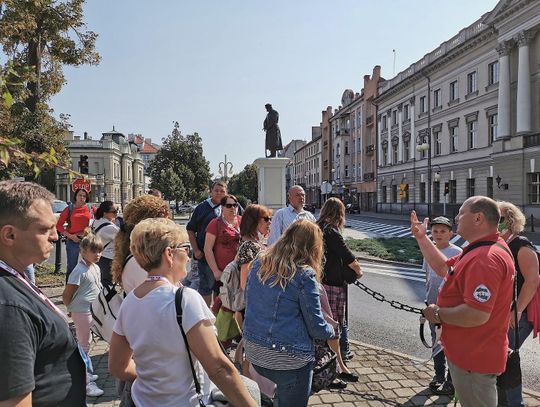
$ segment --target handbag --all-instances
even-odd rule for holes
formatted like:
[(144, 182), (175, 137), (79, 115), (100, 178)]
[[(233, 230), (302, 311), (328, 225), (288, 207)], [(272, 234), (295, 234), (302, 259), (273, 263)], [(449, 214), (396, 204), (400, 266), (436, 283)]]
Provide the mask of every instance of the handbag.
[[(232, 407), (223, 393), (217, 387), (211, 391), (210, 398), (211, 404), (205, 404), (203, 400), (203, 396), (201, 392), (201, 387), (196, 374), (186, 334), (183, 328), (182, 323), (183, 314), (182, 309), (182, 299), (184, 286), (182, 286), (176, 291), (175, 298), (175, 304), (178, 324), (184, 341), (188, 356), (198, 401), (200, 407)], [(251, 396), (258, 404), (260, 407), (261, 403), (260, 391), (256, 382), (242, 375), (241, 378)], [(219, 342), (223, 352), (227, 355), (225, 350), (219, 341)]]
[(515, 348), (514, 350), (509, 350), (505, 371), (497, 377), (497, 384), (500, 388), (507, 389), (511, 389), (519, 386), (522, 382), (522, 374), (520, 364), (520, 358), (519, 349), (520, 345), (519, 334), (519, 325), (517, 309), (517, 274), (514, 279), (513, 300), (513, 306), (515, 322), (514, 330)]
[(337, 364), (337, 357), (328, 347), (324, 341), (319, 340), (315, 340), (315, 364), (313, 368), (312, 386), (311, 390), (312, 394), (328, 388), (333, 381), (338, 377)]

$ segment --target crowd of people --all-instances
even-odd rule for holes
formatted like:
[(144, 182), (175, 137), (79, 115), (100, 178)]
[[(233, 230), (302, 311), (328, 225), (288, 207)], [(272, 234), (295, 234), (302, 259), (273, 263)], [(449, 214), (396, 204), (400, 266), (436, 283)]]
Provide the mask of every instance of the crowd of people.
[[(306, 194), (300, 185), (288, 190), (289, 205), (274, 212), (263, 205), (249, 204), (241, 214), (238, 199), (227, 192), (227, 185), (219, 180), (210, 187), (210, 196), (197, 206), (185, 228), (173, 222), (168, 203), (156, 192), (133, 199), (125, 208), (120, 221), (116, 204), (108, 200), (94, 208), (85, 190), (76, 190), (73, 201), (56, 220), (51, 210), (52, 194), (34, 183), (5, 181), (0, 182), (0, 317), (0, 326), (11, 326), (0, 338), (0, 404), (28, 406), (85, 406), (85, 397), (104, 393), (97, 386), (88, 354), (91, 340), (91, 306), (103, 287), (122, 287), (124, 295), (110, 342), (109, 371), (117, 380), (122, 406), (193, 406), (210, 404), (221, 397), (238, 406), (255, 406), (260, 404), (260, 395), (253, 391), (248, 377), (270, 384), (279, 407), (307, 406), (318, 371), (314, 370), (322, 351), (334, 355), (336, 361), (328, 387), (341, 389), (360, 378), (346, 365), (352, 356), (348, 349), (347, 286), (363, 276), (360, 264), (344, 242), (345, 206), (337, 197), (326, 200), (317, 219), (303, 208)], [(497, 376), (505, 370), (509, 351), (540, 330), (539, 265), (535, 247), (522, 234), (526, 219), (515, 205), (480, 196), (466, 199), (455, 219), (458, 234), (470, 243), (464, 250), (452, 244), (452, 220), (442, 217), (421, 221), (411, 212), (411, 229), (425, 260), (427, 306), (422, 313), (429, 322), (434, 342), (434, 377), (428, 387), (436, 394), (457, 394), (463, 407), (524, 406), (521, 386), (497, 387)], [(29, 266), (47, 259), (60, 233), (65, 236), (68, 265), (63, 296), (69, 315), (53, 304), (25, 274)], [(242, 342), (243, 348), (243, 376), (222, 349)], [(226, 291), (236, 290), (241, 296), (240, 306), (231, 308), (222, 298)], [(197, 290), (190, 288), (186, 278), (190, 268), (199, 275)], [(515, 278), (517, 290), (515, 319), (511, 310)], [(237, 271), (236, 279), (221, 281), (229, 270)], [(70, 333), (69, 318), (73, 321), (75, 334)], [(516, 324), (519, 330), (519, 344), (514, 336)], [(438, 327), (443, 326), (439, 344)]]

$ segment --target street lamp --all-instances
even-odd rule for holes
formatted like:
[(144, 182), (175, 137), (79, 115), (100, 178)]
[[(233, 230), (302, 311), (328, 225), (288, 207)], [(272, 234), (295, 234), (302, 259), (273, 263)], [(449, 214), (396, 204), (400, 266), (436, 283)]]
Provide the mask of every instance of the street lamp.
[(228, 161), (227, 160), (227, 156), (226, 154), (223, 162), (219, 162), (218, 166), (218, 170), (221, 175), (222, 175), (225, 182), (229, 181), (228, 180), (229, 175), (232, 175), (233, 171), (233, 166), (232, 162)]
[(427, 157), (428, 177), (428, 181), (427, 196), (428, 194), (427, 210), (428, 218), (431, 219), (431, 206), (432, 198), (431, 194), (432, 188), (432, 178), (431, 155), (432, 146), (431, 133), (431, 103), (430, 77), (424, 73), (427, 80), (427, 127), (422, 133), (418, 135), (417, 139), (417, 151), (427, 151)]

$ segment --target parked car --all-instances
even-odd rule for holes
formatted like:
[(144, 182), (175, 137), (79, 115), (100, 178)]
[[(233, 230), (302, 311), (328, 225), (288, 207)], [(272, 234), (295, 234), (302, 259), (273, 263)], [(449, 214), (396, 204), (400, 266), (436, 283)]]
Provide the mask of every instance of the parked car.
[(53, 200), (52, 206), (52, 210), (55, 215), (57, 221), (61, 213), (68, 205), (66, 202), (59, 200)]
[(360, 212), (360, 208), (358, 204), (354, 204), (350, 203), (346, 205), (346, 212), (352, 214), (359, 214)]

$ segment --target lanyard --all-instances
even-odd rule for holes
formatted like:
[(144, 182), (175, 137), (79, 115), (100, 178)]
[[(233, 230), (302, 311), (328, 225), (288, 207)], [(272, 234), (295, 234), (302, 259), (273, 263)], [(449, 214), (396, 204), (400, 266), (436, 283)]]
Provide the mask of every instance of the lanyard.
[(43, 293), (39, 288), (30, 282), (18, 272), (4, 262), (5, 261), (0, 260), (0, 267), (10, 274), (18, 280), (24, 285), (36, 296), (50, 308), (60, 316), (66, 323), (70, 323), (69, 322), (67, 315), (59, 308), (47, 297)]
[[(240, 234), (240, 230), (239, 228), (238, 221), (236, 228), (233, 224), (233, 223), (228, 222), (222, 215), (221, 218), (225, 225), (230, 228), (234, 230), (236, 233)], [(235, 215), (235, 221), (237, 221), (237, 217)]]
[(150, 275), (144, 280), (150, 282), (161, 281), (165, 281), (170, 284), (174, 286), (178, 286), (180, 284), (174, 284), (170, 282), (170, 280), (163, 276), (159, 275)]

